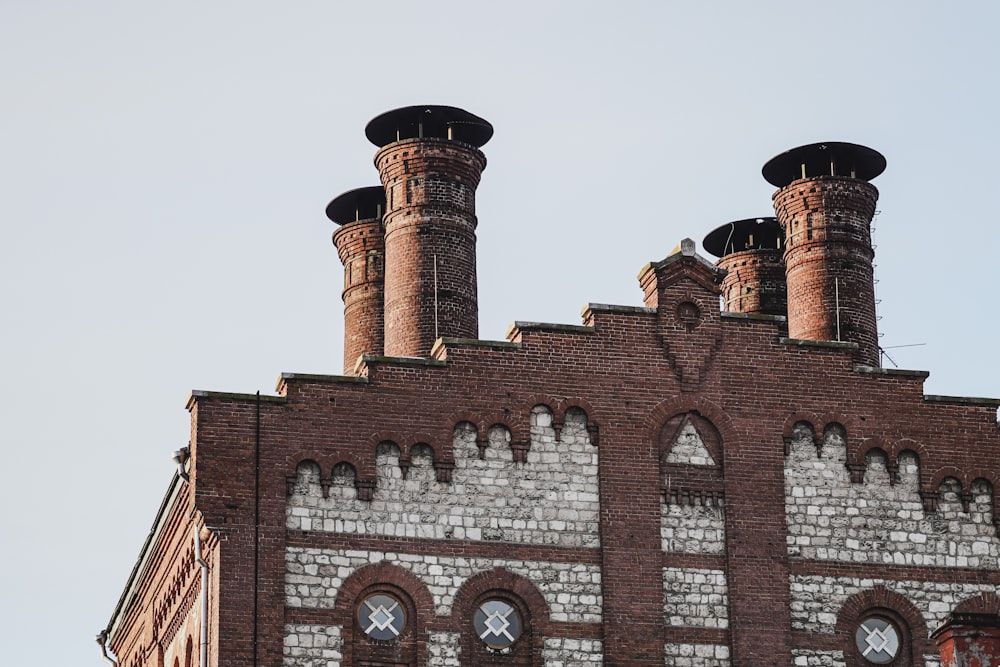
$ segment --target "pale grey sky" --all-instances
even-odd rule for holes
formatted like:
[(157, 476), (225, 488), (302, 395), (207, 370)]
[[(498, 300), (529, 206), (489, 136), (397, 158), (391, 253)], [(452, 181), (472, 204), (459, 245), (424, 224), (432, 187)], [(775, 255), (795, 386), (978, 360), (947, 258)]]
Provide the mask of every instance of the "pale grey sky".
[(339, 373), (342, 344), (341, 270), (323, 211), (328, 200), (346, 190), (379, 182), (363, 126), (381, 111), (416, 103), (466, 107), (496, 126), (478, 199), (481, 337), (499, 339), (514, 319), (576, 323), (585, 302), (642, 304), (635, 274), (646, 261), (661, 259), (685, 236), (696, 240), (728, 220), (769, 214), (772, 189), (759, 174), (764, 161), (791, 146), (830, 140), (863, 143), (886, 155), (875, 238), (882, 345), (926, 344), (889, 351), (902, 368), (930, 370), (926, 393), (998, 396), (996, 176), (1000, 5), (992, 2), (458, 2), (76, 2), (9, 0), (0, 4), (0, 196), (3, 366), (8, 379), (0, 391), (7, 482), (0, 488), (0, 525), (7, 544), (0, 554), (0, 640), (7, 664), (100, 665), (93, 637), (112, 612), (173, 471), (169, 456), (189, 439), (184, 400), (191, 389), (271, 393), (279, 372)]

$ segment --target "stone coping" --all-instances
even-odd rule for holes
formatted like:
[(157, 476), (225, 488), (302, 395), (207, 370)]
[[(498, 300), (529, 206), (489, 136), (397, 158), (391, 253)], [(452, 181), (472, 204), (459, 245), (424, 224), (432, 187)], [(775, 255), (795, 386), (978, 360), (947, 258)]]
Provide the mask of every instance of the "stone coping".
[(976, 397), (963, 397), (939, 395), (924, 395), (924, 400), (928, 402), (939, 403), (944, 403), (990, 407), (1000, 407), (1000, 398)]
[[(755, 321), (762, 321), (782, 323), (788, 321), (786, 316), (766, 314), (756, 313), (748, 313), (729, 311), (721, 311), (721, 317), (729, 319), (741, 319)], [(798, 339), (782, 339), (782, 342), (793, 340), (800, 340)]]
[(900, 369), (879, 368), (860, 365), (856, 365), (853, 369), (854, 372), (864, 374), (904, 377), (926, 379), (931, 373), (927, 371)]
[[(186, 407), (190, 410), (196, 400), (201, 398), (243, 401), (255, 401), (259, 399), (262, 402), (275, 403), (284, 403), (287, 399), (282, 396), (275, 396), (271, 395), (231, 392), (206, 391), (202, 390), (192, 390), (186, 402)], [(279, 384), (285, 378), (283, 377), (279, 379)]]
[(442, 348), (453, 347), (468, 347), (491, 348), (518, 349), (521, 347), (519, 343), (515, 343), (507, 340), (502, 341), (453, 337), (441, 337), (436, 340), (431, 350), (431, 356), (435, 357)]
[(605, 313), (636, 314), (655, 314), (658, 309), (639, 306), (632, 306), (598, 303), (587, 303), (581, 310), (581, 316), (589, 311)]
[(798, 347), (811, 347), (842, 350), (854, 350), (860, 348), (857, 343), (842, 341), (823, 341), (800, 339), (781, 337), (778, 341), (783, 344)]
[(557, 333), (585, 333), (590, 334), (596, 331), (594, 327), (590, 326), (535, 322), (516, 321), (509, 325), (505, 335), (508, 339), (512, 337), (514, 331), (518, 331), (522, 332), (527, 331), (537, 331)]

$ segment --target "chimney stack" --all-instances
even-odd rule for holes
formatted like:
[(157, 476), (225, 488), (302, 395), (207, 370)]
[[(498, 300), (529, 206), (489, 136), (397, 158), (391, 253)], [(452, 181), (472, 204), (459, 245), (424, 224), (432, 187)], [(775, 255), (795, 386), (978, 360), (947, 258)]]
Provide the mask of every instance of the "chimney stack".
[(870, 230), (878, 195), (877, 189), (869, 182), (884, 171), (887, 162), (881, 154), (867, 147), (848, 143), (828, 142), (798, 147), (776, 156), (764, 165), (762, 172), (767, 181), (779, 188), (772, 197), (775, 211), (784, 235), (789, 337), (808, 340), (853, 342), (860, 346), (855, 358), (859, 364), (879, 367), (879, 352), (875, 308), (873, 258)]
[(384, 270), (385, 264), (384, 235), (382, 220), (385, 208), (385, 195), (381, 185), (347, 191), (331, 201), (326, 210), (327, 217), (341, 226), (332, 236), (345, 270), (342, 296), (344, 303), (344, 372), (351, 375), (359, 357), (365, 354), (383, 355)]
[(787, 316), (785, 268), (782, 256), (783, 232), (775, 217), (762, 217), (735, 221), (719, 227), (704, 237), (703, 246), (708, 252), (720, 258), (715, 265), (727, 272), (722, 282), (723, 310), (731, 312)]
[(366, 136), (379, 148), (374, 160), (384, 186), (386, 205), (384, 219), (385, 276), (384, 293), (384, 353), (389, 356), (427, 357), (437, 337), (478, 338), (478, 304), (476, 274), (476, 237), (475, 192), (487, 160), (479, 148), (491, 138), (494, 128), (485, 120), (455, 107), (425, 105), (396, 109), (376, 117), (366, 127)]

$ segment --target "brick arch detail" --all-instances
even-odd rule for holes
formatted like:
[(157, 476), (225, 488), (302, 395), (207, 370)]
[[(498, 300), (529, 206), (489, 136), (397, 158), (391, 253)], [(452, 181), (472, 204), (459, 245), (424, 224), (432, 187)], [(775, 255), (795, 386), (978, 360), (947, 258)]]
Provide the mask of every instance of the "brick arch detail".
[(416, 644), (417, 664), (425, 664), (427, 659), (427, 647), (424, 629), (434, 621), (434, 607), (433, 598), (422, 581), (410, 572), (390, 563), (380, 562), (361, 567), (349, 576), (338, 591), (336, 600), (331, 612), (331, 623), (342, 626), (344, 664), (354, 664), (354, 611), (365, 593), (381, 589), (409, 599), (402, 600), (413, 614), (411, 630)]
[(312, 461), (319, 465), (322, 479), (329, 479), (334, 466), (341, 462), (350, 463), (355, 469), (356, 473), (359, 478), (365, 475), (375, 476), (374, 461), (368, 462), (361, 459), (350, 453), (341, 451), (330, 453), (322, 453), (315, 450), (308, 450), (302, 449), (286, 457), (286, 474), (292, 477), (296, 475), (300, 464), (305, 461)]
[[(879, 584), (871, 589), (863, 591), (849, 598), (844, 604), (838, 614), (836, 626), (836, 633), (843, 648), (847, 667), (865, 667), (868, 663), (857, 655), (854, 636), (858, 625), (866, 615), (884, 612), (898, 622), (905, 623), (906, 628), (900, 628), (909, 640), (909, 654), (911, 660), (916, 661), (924, 654), (937, 654), (937, 647), (929, 638), (929, 632), (922, 614), (911, 601)], [(905, 653), (891, 664), (892, 666), (910, 664), (901, 660)]]
[(822, 431), (823, 435), (829, 427), (835, 424), (841, 426), (845, 433), (845, 440), (848, 444), (853, 440), (862, 440), (861, 434), (861, 430), (855, 419), (838, 412), (829, 412), (819, 416), (820, 421), (823, 425)]
[(466, 655), (471, 656), (472, 640), (471, 633), (469, 629), (476, 604), (492, 592), (510, 595), (521, 603), (522, 613), (527, 610), (528, 618), (523, 619), (523, 633), (527, 635), (531, 645), (532, 664), (541, 657), (543, 648), (543, 637), (552, 633), (549, 608), (544, 598), (532, 582), (500, 566), (473, 576), (464, 583), (455, 595), (449, 626), (450, 631), (459, 633), (462, 638), (461, 644)]
[(576, 408), (584, 412), (587, 417), (588, 426), (592, 422), (596, 422), (596, 410), (590, 402), (581, 397), (565, 397), (557, 404), (555, 414), (560, 421), (564, 421), (566, 413), (570, 408)]
[(705, 399), (686, 396), (680, 396), (664, 400), (652, 410), (646, 419), (647, 436), (650, 442), (658, 442), (660, 433), (665, 423), (676, 415), (694, 412), (709, 421), (718, 430), (724, 449), (726, 443), (732, 443), (736, 440), (734, 427), (727, 413), (714, 403)]
[(958, 468), (953, 466), (941, 466), (936, 469), (930, 477), (929, 486), (930, 491), (938, 492), (942, 483), (947, 478), (953, 478), (957, 479), (961, 486), (961, 491), (964, 492), (969, 489), (969, 481), (966, 474)]
[(511, 441), (526, 441), (529, 439), (527, 434), (528, 430), (523, 419), (516, 415), (499, 411), (495, 411), (484, 416), (479, 423), (481, 438), (487, 438), (489, 429), (496, 425), (504, 426), (511, 434)]
[(1000, 596), (994, 593), (986, 592), (967, 598), (959, 603), (952, 611), (952, 613), (963, 613), (1000, 615)]
[(801, 411), (797, 411), (788, 416), (782, 428), (782, 436), (786, 457), (790, 452), (791, 443), (794, 437), (794, 426), (799, 423), (804, 423), (808, 424), (813, 434), (813, 443), (818, 448), (822, 443), (820, 431), (817, 426), (822, 423), (819, 416), (811, 412)]
[(447, 430), (447, 439), (442, 438), (442, 441), (451, 442), (454, 436), (455, 429), (462, 423), (469, 423), (475, 428), (476, 432), (477, 440), (484, 436), (483, 425), (478, 415), (468, 411), (460, 411), (452, 413), (446, 421), (444, 426)]
[(894, 454), (895, 446), (892, 442), (877, 436), (860, 440), (854, 443), (848, 443), (847, 462), (861, 464), (865, 463), (868, 453), (874, 450), (880, 451), (885, 455), (887, 464), (891, 464), (895, 463), (897, 458)]

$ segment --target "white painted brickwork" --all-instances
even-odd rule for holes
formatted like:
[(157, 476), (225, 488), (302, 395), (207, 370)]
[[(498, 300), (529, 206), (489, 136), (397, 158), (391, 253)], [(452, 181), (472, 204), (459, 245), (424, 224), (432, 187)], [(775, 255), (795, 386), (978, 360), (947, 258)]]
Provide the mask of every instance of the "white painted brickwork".
[(545, 638), (543, 648), (543, 660), (546, 667), (595, 667), (603, 664), (603, 648), (601, 640), (558, 638)]
[(787, 541), (790, 555), (813, 559), (890, 564), (948, 566), (996, 569), (1000, 560), (1000, 545), (992, 519), (992, 499), (988, 486), (973, 484), (969, 512), (964, 512), (956, 482), (943, 483), (937, 512), (925, 512), (918, 491), (918, 470), (916, 458), (906, 454), (900, 457), (899, 482), (891, 486), (884, 456), (870, 456), (863, 483), (852, 483), (845, 465), (846, 447), (842, 436), (832, 430), (826, 435), (819, 456), (808, 429), (797, 430), (785, 467)]
[(341, 662), (343, 641), (340, 626), (306, 625), (284, 625), (283, 667), (339, 667)]
[(666, 643), (665, 648), (665, 664), (669, 667), (730, 667), (730, 648), (725, 645), (674, 643)]
[(817, 651), (797, 649), (792, 649), (794, 667), (845, 667), (846, 664), (843, 651)]
[(790, 581), (792, 626), (793, 630), (827, 634), (834, 634), (838, 613), (848, 598), (879, 585), (908, 599), (922, 614), (929, 631), (933, 631), (960, 602), (984, 592), (995, 592), (995, 587), (988, 584), (964, 584), (911, 581), (898, 581), (847, 577), (791, 576)]
[(664, 568), (663, 573), (664, 599), (664, 609), (667, 626), (686, 626), (724, 629), (728, 627), (728, 591), (725, 573), (721, 570)]
[(437, 632), (428, 634), (428, 667), (460, 667), (460, 644), (461, 638), (458, 633)]
[(548, 604), (551, 620), (591, 623), (601, 621), (601, 582), (600, 567), (592, 565), (495, 559), (442, 557), (370, 551), (310, 549), (288, 547), (286, 551), (286, 604), (291, 607), (329, 608), (335, 607), (337, 593), (345, 580), (359, 568), (369, 564), (385, 561), (412, 573), (426, 585), (433, 598), (437, 615), (450, 616), (454, 597), (461, 585), (474, 575), (501, 567), (525, 578), (536, 585)]
[(661, 529), (662, 549), (666, 552), (709, 554), (721, 554), (725, 552), (725, 533), (723, 508), (718, 506), (708, 506), (700, 504), (689, 504), (667, 503), (661, 501)]
[(394, 445), (382, 446), (377, 453), (377, 487), (371, 502), (358, 501), (351, 474), (335, 475), (327, 498), (323, 497), (318, 469), (301, 468), (287, 505), (286, 524), (289, 529), (418, 538), (480, 540), (582, 547), (599, 547), (599, 504), (597, 470), (597, 448), (590, 444), (585, 415), (579, 410), (568, 409), (560, 440), (556, 439), (550, 412), (538, 407), (531, 414), (531, 442), (525, 463), (514, 463), (509, 432), (501, 426), (490, 430), (484, 459), (480, 459), (474, 429), (466, 423), (455, 429), (453, 442), (455, 465), (450, 483), (437, 483), (429, 449), (418, 449), (411, 454), (411, 466), (404, 480), (399, 465), (399, 452)]

